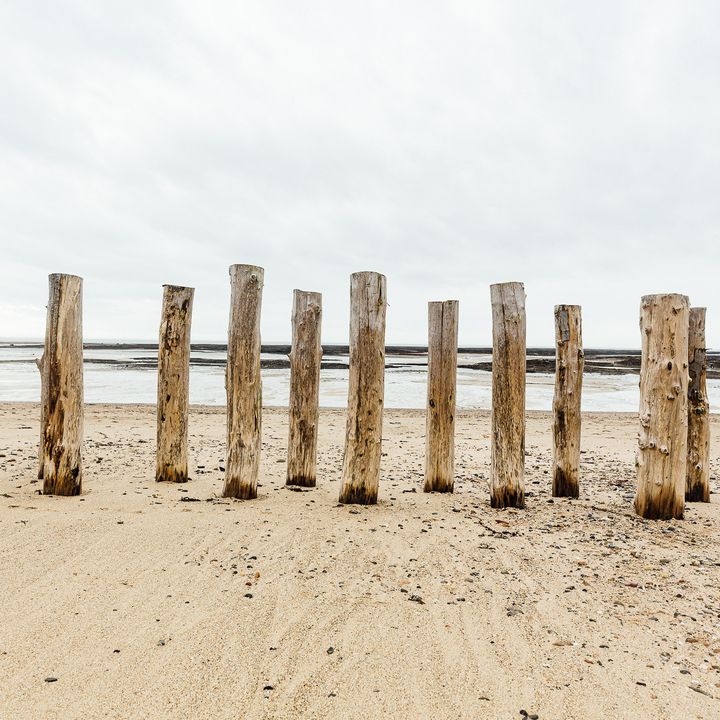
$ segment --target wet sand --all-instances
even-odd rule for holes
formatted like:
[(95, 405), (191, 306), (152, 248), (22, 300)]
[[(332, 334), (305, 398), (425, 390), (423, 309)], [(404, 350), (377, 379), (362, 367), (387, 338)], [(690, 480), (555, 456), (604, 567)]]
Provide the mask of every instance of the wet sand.
[[(193, 408), (190, 421), (191, 482), (179, 486), (158, 485), (153, 481), (155, 418), (152, 406), (88, 406), (86, 416), (84, 495), (75, 498), (41, 497), (36, 479), (37, 405), (0, 404), (0, 583), (3, 617), (0, 639), (0, 718), (521, 718), (520, 711), (543, 718), (715, 718), (720, 714), (720, 458), (715, 443), (711, 454), (712, 503), (688, 505), (684, 521), (648, 522), (632, 514), (636, 415), (594, 414), (584, 415), (581, 498), (577, 501), (550, 499), (550, 414), (529, 413), (527, 425), (527, 509), (495, 511), (488, 504), (489, 414), (465, 411), (458, 416), (456, 492), (450, 496), (423, 494), (424, 412), (387, 410), (380, 501), (377, 507), (337, 506), (345, 413), (322, 411), (318, 487), (305, 493), (284, 489), (286, 410), (266, 409), (261, 487), (256, 501), (221, 500), (225, 429), (223, 408)], [(720, 435), (720, 418), (712, 417), (713, 437)]]

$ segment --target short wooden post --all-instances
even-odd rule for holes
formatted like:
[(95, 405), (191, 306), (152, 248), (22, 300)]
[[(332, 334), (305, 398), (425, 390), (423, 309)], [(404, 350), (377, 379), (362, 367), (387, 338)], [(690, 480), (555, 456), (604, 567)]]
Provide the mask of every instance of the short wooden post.
[(188, 452), (189, 372), (192, 309), (194, 288), (165, 285), (164, 289), (159, 338), (158, 363), (157, 432), (156, 481), (186, 482), (188, 478)]
[(640, 427), (637, 457), (637, 489), (634, 509), (638, 515), (650, 519), (683, 518), (686, 472), (688, 421), (688, 348), (689, 302), (687, 297), (679, 294), (644, 295), (641, 302), (640, 323), (642, 346), (640, 381)]
[(226, 373), (227, 413), (227, 446), (226, 469), (223, 496), (247, 499), (256, 498), (261, 446), (261, 426), (262, 404), (260, 361), (261, 352), (260, 321), (264, 270), (260, 267), (249, 265), (231, 265), (230, 269), (231, 289), (231, 303), (228, 340), (228, 353)]
[(428, 303), (428, 373), (426, 427), (426, 462), (424, 491), (452, 492), (454, 485), (454, 436), (455, 424), (458, 327), (458, 300)]
[(286, 484), (313, 488), (316, 484), (316, 462), (319, 407), (319, 390), (322, 355), (321, 335), (322, 298), (320, 293), (303, 291), (295, 289), (293, 295), (292, 326), (292, 346), (290, 356), (289, 432)]
[(693, 502), (709, 502), (709, 464), (710, 428), (709, 405), (706, 384), (707, 363), (705, 337), (705, 324), (706, 308), (695, 307), (689, 309), (689, 326), (688, 349), (689, 371), (688, 412), (688, 438), (685, 500)]
[(524, 508), (525, 394), (526, 369), (526, 334), (525, 293), (523, 284), (518, 281), (491, 285), (491, 297), (493, 329), (491, 440), (491, 507), (496, 508), (513, 507)]
[(68, 495), (80, 495), (82, 487), (83, 399), (82, 283), (82, 277), (53, 273), (49, 278), (49, 297), (44, 352), (38, 364), (41, 376), (41, 435), (38, 478), (43, 479), (43, 494)]
[(345, 448), (343, 464), (342, 483), (339, 499), (340, 503), (373, 504), (377, 502), (380, 470), (384, 392), (386, 293), (386, 276), (373, 272), (359, 272), (351, 276), (351, 306), (349, 356), (349, 382)]
[(576, 305), (557, 305), (555, 309), (556, 364), (555, 388), (553, 406), (554, 420), (553, 443), (553, 469), (552, 496), (579, 498), (579, 477), (581, 422), (581, 401), (584, 360), (582, 341), (581, 308)]

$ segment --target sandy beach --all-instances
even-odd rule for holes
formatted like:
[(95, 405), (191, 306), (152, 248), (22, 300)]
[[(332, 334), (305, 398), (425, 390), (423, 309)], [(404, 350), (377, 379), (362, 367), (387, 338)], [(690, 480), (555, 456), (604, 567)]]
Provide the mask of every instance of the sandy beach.
[[(489, 414), (465, 411), (458, 416), (455, 495), (423, 495), (424, 412), (386, 411), (379, 506), (337, 506), (344, 426), (343, 410), (321, 411), (318, 488), (297, 493), (284, 487), (287, 410), (265, 409), (260, 497), (248, 502), (221, 500), (226, 419), (222, 408), (193, 407), (190, 419), (190, 483), (160, 486), (154, 482), (155, 411), (152, 406), (87, 406), (82, 497), (40, 496), (36, 473), (39, 409), (34, 404), (1, 404), (0, 413), (0, 584), (4, 617), (0, 637), (0, 718), (521, 718), (521, 712), (542, 718), (717, 718), (720, 712), (720, 458), (715, 444), (711, 457), (711, 504), (688, 504), (684, 521), (646, 522), (632, 513), (637, 416), (630, 414), (585, 414), (580, 501), (550, 499), (551, 415), (531, 412), (527, 419), (526, 510), (494, 511), (488, 506)], [(720, 419), (712, 417), (712, 435), (720, 436)]]

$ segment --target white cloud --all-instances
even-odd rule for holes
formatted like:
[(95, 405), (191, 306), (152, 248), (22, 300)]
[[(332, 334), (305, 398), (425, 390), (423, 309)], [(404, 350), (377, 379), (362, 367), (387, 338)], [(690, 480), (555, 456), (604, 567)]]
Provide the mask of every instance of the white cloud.
[(563, 301), (583, 304), (586, 345), (638, 346), (638, 298), (647, 292), (685, 291), (695, 304), (707, 304), (709, 344), (720, 332), (714, 312), (720, 241), (720, 97), (715, 89), (720, 68), (720, 9), (715, 3), (567, 2), (319, 2), (134, 3), (44, 2), (4, 4), (0, 10), (0, 98), (0, 237), (4, 270), (0, 288), (0, 336), (42, 336), (47, 273), (65, 271), (85, 277), (85, 335), (89, 338), (155, 338), (163, 282), (195, 285), (194, 339), (224, 339), (227, 324), (229, 263), (250, 262), (266, 267), (263, 332), (265, 340), (287, 340), (293, 287), (324, 292), (326, 342), (347, 339), (349, 273), (372, 268), (388, 275), (388, 342), (424, 342), (427, 299), (460, 298), (462, 344), (490, 343), (489, 282), (523, 279), (528, 293), (528, 342), (552, 345), (552, 306)]

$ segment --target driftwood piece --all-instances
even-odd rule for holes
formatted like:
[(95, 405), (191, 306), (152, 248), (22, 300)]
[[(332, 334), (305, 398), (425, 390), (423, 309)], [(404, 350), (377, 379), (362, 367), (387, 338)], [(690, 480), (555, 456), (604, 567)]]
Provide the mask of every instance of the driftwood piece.
[(558, 497), (568, 497), (577, 498), (579, 494), (579, 475), (581, 428), (581, 400), (584, 359), (582, 343), (581, 307), (576, 305), (557, 305), (555, 309), (556, 364), (555, 387), (553, 405), (554, 424), (553, 429), (553, 465), (552, 495)]
[(157, 433), (156, 481), (186, 482), (188, 478), (188, 425), (189, 403), (189, 371), (192, 309), (194, 288), (165, 285), (164, 290), (159, 339), (158, 362)]
[(226, 373), (227, 413), (227, 453), (223, 497), (250, 499), (256, 497), (261, 447), (261, 429), (262, 401), (260, 363), (261, 348), (260, 329), (261, 306), (264, 277), (264, 268), (250, 265), (231, 265), (230, 269), (231, 289), (231, 305), (228, 338), (228, 353)]
[(525, 293), (523, 284), (518, 281), (491, 285), (491, 295), (493, 330), (492, 397), (491, 426), (491, 507), (496, 508), (513, 507), (524, 508), (525, 395), (526, 345)]
[(49, 278), (49, 297), (44, 352), (38, 364), (41, 377), (41, 430), (38, 477), (43, 480), (43, 494), (80, 495), (82, 488), (83, 399), (82, 283), (82, 277), (53, 273)]
[(340, 503), (373, 504), (377, 502), (380, 468), (384, 395), (386, 292), (386, 276), (373, 272), (361, 272), (351, 275), (350, 341), (349, 346), (349, 381), (345, 449), (343, 462), (342, 483), (339, 499)]
[(706, 383), (707, 367), (705, 329), (706, 308), (694, 307), (689, 310), (688, 358), (689, 366), (688, 413), (688, 439), (685, 500), (692, 502), (709, 502), (709, 485), (710, 411)]
[(293, 295), (292, 328), (292, 347), (290, 355), (289, 433), (287, 463), (286, 484), (313, 488), (316, 484), (316, 465), (319, 405), (320, 370), (322, 357), (321, 334), (322, 299), (320, 293), (303, 291), (295, 289)]
[(454, 486), (455, 424), (458, 330), (458, 301), (428, 302), (428, 376), (426, 420), (426, 459), (424, 491), (452, 492)]
[(689, 303), (687, 296), (675, 294), (644, 295), (641, 302), (640, 323), (642, 345), (640, 383), (640, 428), (636, 463), (637, 469), (637, 489), (634, 509), (638, 515), (650, 519), (682, 519), (684, 510), (688, 425), (688, 349)]

